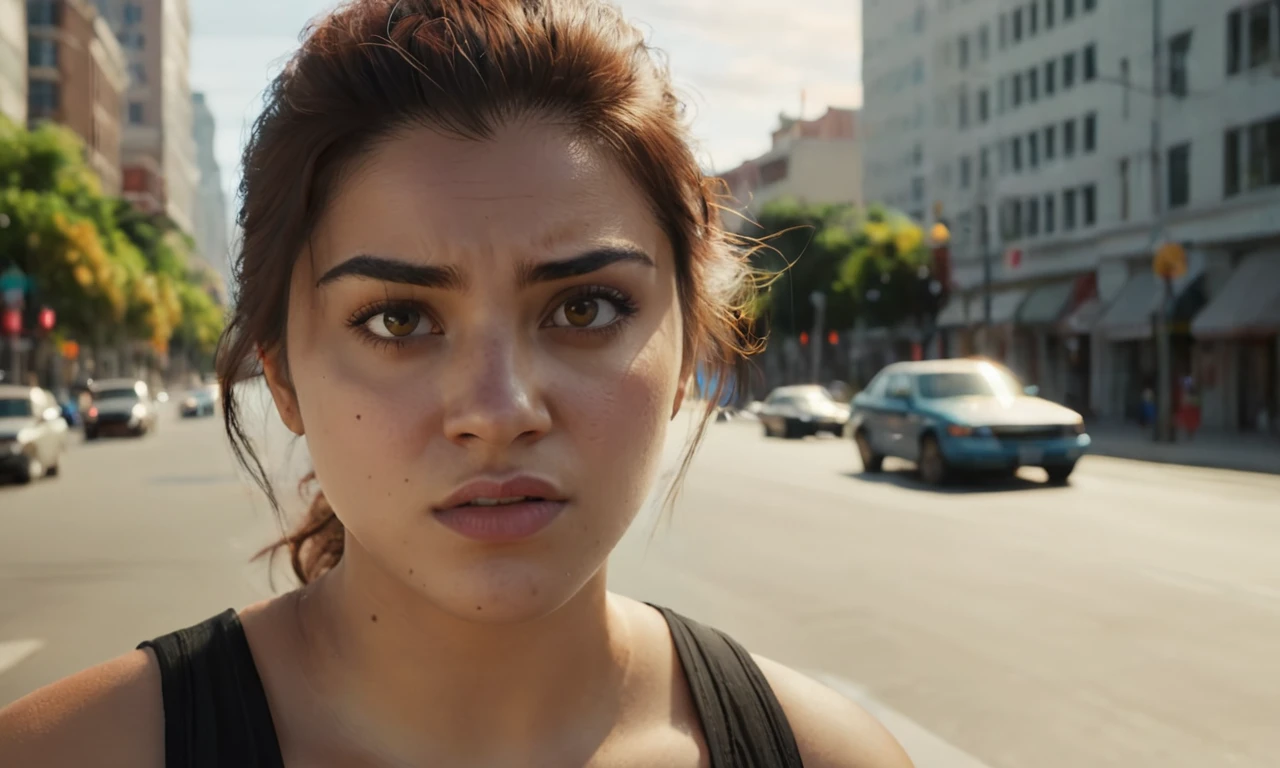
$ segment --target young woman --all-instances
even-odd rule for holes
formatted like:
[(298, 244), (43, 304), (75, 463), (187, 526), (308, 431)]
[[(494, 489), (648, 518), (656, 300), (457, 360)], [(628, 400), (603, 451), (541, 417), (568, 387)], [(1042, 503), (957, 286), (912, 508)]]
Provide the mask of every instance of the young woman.
[(910, 764), (892, 737), (853, 704), (783, 666), (751, 656), (723, 635), (677, 615), (606, 592), (604, 563), (650, 492), (667, 428), (699, 363), (725, 382), (744, 353), (747, 270), (720, 230), (711, 191), (692, 155), (670, 82), (635, 29), (598, 0), (354, 0), (316, 24), (274, 85), (245, 153), (238, 301), (219, 362), (228, 433), (241, 456), (271, 491), (239, 424), (235, 384), (260, 365), (285, 425), (306, 440), (320, 491), (306, 521), (283, 541), (303, 586), (297, 591), (143, 644), (142, 649), (37, 692), (0, 713), (0, 766), (64, 767), (497, 766), (743, 766), (895, 768)]

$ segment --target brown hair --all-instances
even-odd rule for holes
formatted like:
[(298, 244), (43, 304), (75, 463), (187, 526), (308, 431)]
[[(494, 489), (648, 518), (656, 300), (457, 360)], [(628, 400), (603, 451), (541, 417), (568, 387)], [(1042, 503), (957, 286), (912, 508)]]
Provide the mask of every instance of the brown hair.
[[(449, 135), (482, 140), (513, 117), (531, 112), (550, 116), (612, 152), (646, 194), (676, 256), (679, 302), (685, 322), (685, 361), (699, 365), (715, 390), (683, 461), (682, 476), (714, 407), (729, 387), (744, 380), (740, 366), (755, 345), (747, 312), (754, 290), (744, 254), (733, 248), (720, 226), (716, 182), (702, 175), (689, 144), (681, 106), (665, 69), (637, 31), (613, 5), (599, 0), (353, 0), (309, 26), (299, 49), (270, 87), (244, 153), (239, 222), (244, 234), (236, 265), (237, 300), (217, 358), (226, 429), (237, 457), (263, 489), (275, 511), (280, 509), (269, 479), (244, 430), (234, 384), (256, 374), (258, 349), (284, 363), (285, 328), (292, 267), (350, 165), (392, 132), (407, 125), (425, 125)], [(264, 553), (287, 548), (298, 580), (307, 584), (341, 560), (344, 536), (343, 526), (317, 487), (307, 518)], [(303, 481), (304, 490), (316, 481), (313, 473)]]

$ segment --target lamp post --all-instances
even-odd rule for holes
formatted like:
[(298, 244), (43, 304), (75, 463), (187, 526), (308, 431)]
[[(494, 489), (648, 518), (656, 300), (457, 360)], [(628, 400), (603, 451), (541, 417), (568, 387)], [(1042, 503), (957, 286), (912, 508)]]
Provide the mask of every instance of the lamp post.
[(812, 335), (813, 344), (811, 346), (811, 381), (819, 384), (823, 330), (825, 319), (826, 295), (819, 291), (814, 291), (810, 296), (810, 300), (815, 310), (814, 328)]

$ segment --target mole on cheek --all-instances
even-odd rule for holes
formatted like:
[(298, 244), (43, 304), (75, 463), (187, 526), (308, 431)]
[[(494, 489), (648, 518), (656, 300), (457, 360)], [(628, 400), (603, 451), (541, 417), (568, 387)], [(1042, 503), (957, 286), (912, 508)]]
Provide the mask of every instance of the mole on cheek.
[(375, 623), (379, 620), (376, 614), (371, 614), (371, 622)]
[(362, 415), (360, 414), (356, 414), (356, 420), (360, 420), (362, 419)]

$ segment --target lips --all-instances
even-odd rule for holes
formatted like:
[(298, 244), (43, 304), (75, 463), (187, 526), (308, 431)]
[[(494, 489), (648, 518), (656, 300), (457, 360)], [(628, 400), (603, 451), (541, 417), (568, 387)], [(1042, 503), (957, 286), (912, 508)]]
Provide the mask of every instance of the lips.
[(467, 483), (451, 494), (435, 508), (437, 512), (465, 506), (484, 507), (501, 506), (530, 501), (549, 501), (564, 502), (565, 496), (552, 484), (536, 477), (524, 475), (514, 477), (504, 481), (499, 481), (488, 479), (478, 479)]
[(467, 483), (448, 497), (433, 512), (433, 516), (446, 527), (468, 539), (488, 543), (507, 543), (519, 541), (533, 536), (551, 524), (565, 507), (567, 500), (563, 493), (550, 483), (530, 476), (521, 476), (503, 481), (481, 479)]

